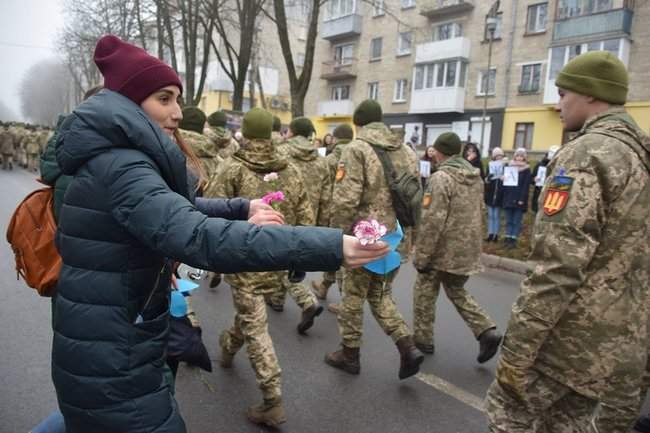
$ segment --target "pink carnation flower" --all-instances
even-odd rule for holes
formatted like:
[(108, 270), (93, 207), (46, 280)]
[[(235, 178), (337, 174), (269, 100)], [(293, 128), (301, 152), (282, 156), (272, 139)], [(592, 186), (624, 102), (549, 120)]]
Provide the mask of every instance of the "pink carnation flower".
[(376, 242), (387, 233), (387, 229), (385, 225), (381, 224), (376, 219), (372, 219), (368, 220), (361, 220), (354, 226), (353, 231), (355, 237), (359, 240), (362, 245), (374, 244)]
[(285, 200), (284, 192), (280, 191), (274, 191), (276, 192), (271, 192), (262, 197), (262, 202), (268, 205), (272, 205), (275, 202), (281, 202)]

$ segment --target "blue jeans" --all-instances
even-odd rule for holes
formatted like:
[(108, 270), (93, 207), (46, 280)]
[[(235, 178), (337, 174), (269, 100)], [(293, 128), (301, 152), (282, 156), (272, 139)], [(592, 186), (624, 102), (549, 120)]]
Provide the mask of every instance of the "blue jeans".
[(32, 429), (30, 433), (65, 433), (66, 431), (63, 417), (60, 411), (56, 410), (50, 414), (47, 418), (38, 425)]
[(498, 235), (500, 230), (500, 225), (501, 207), (496, 207), (488, 206), (488, 235)]
[(506, 226), (505, 236), (512, 238), (518, 238), (522, 228), (522, 223), (524, 212), (522, 209), (516, 208), (505, 208)]

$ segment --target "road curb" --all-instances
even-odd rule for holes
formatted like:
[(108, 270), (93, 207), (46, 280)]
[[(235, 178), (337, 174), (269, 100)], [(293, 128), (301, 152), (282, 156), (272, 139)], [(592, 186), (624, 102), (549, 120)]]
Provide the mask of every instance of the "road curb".
[(530, 269), (527, 262), (522, 261), (499, 256), (495, 255), (487, 254), (483, 253), (481, 257), (482, 264), (487, 267), (492, 268), (506, 270), (506, 271), (520, 274), (525, 275)]

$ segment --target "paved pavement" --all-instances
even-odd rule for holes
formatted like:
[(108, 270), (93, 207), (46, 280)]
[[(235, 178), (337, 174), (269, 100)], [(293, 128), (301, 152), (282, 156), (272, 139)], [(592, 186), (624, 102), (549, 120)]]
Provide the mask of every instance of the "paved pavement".
[[(307, 336), (299, 336), (294, 330), (301, 313), (290, 298), (282, 314), (269, 310), (270, 329), (283, 371), (283, 392), (288, 421), (280, 430), (287, 433), (399, 433), (483, 433), (487, 431), (480, 403), (493, 377), (495, 360), (480, 366), (475, 360), (479, 345), (445, 296), (441, 295), (438, 305), (435, 356), (426, 358), (418, 377), (400, 381), (397, 376), (399, 360), (396, 348), (380, 329), (366, 309), (364, 343), (361, 354), (362, 369), (360, 376), (351, 376), (325, 365), (323, 359), (325, 352), (336, 348), (339, 340), (335, 317), (325, 311)], [(0, 280), (2, 288), (0, 310), (0, 433), (25, 433), (57, 407), (49, 370), (51, 344), (50, 303), (15, 278), (12, 255), (6, 244), (0, 250)], [(231, 294), (226, 284), (210, 290), (205, 284), (194, 295), (194, 305), (203, 326), (204, 340), (213, 359), (213, 374), (181, 366), (177, 383), (177, 398), (189, 432), (254, 433), (268, 430), (248, 423), (244, 415), (247, 406), (261, 399), (245, 352), (238, 353), (232, 370), (222, 370), (216, 361), (218, 354), (217, 338), (220, 331), (230, 326), (233, 317)], [(471, 278), (467, 286), (502, 329), (505, 325), (522, 276), (499, 270), (488, 270), (482, 274)], [(14, 207), (27, 192), (35, 188), (34, 176), (21, 169), (11, 173), (0, 171), (0, 229), (3, 234)], [(406, 264), (395, 282), (394, 296), (403, 315), (411, 323), (411, 296), (416, 271)], [(338, 300), (338, 290), (331, 290), (330, 300)], [(309, 274), (308, 279), (318, 278), (319, 274)]]

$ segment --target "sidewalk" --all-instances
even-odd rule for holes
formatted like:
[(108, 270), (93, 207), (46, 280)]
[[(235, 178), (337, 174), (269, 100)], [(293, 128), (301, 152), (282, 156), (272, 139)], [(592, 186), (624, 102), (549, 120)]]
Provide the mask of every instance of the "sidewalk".
[(527, 262), (504, 257), (488, 254), (483, 253), (481, 257), (481, 261), (484, 266), (487, 267), (505, 270), (506, 271), (520, 274), (524, 275), (529, 271), (529, 267)]

